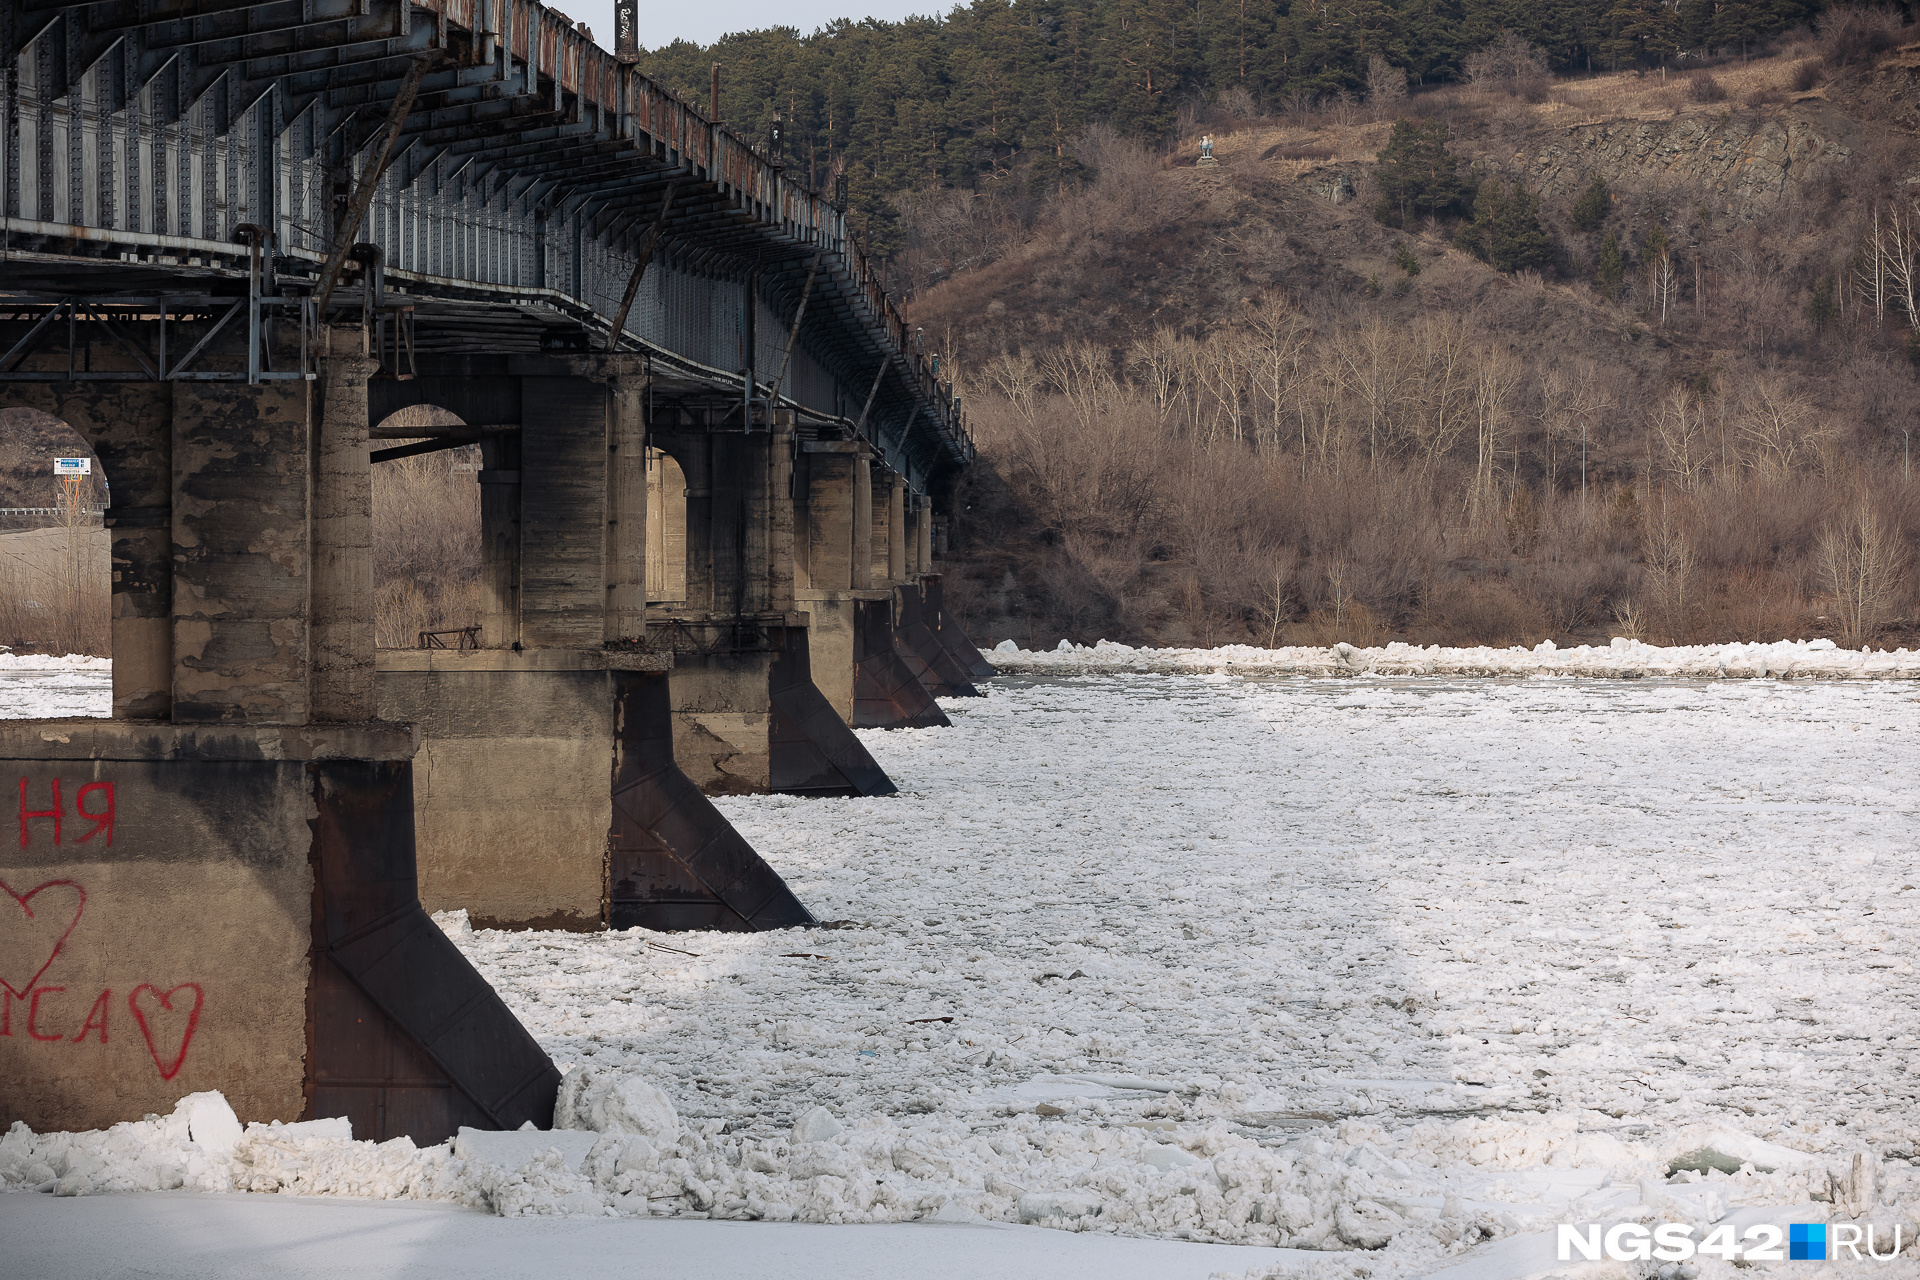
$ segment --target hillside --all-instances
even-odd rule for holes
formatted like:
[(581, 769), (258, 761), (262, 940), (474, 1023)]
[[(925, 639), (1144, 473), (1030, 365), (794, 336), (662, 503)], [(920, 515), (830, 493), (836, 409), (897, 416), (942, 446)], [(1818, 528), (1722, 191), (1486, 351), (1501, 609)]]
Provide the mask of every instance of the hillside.
[[(911, 314), (954, 371), (983, 436), (983, 463), (959, 497), (949, 587), (983, 637), (1180, 642), (1326, 637), (1501, 642), (1590, 639), (1621, 631), (1674, 640), (1827, 635), (1887, 642), (1913, 636), (1913, 538), (1920, 526), (1905, 449), (1917, 422), (1913, 315), (1886, 277), (1892, 241), (1911, 275), (1920, 180), (1920, 45), (1911, 26), (1882, 53), (1848, 62), (1817, 40), (1684, 76), (1636, 73), (1554, 80), (1528, 91), (1453, 86), (1384, 105), (1238, 118), (1215, 112), (1161, 156), (1096, 130), (1080, 144), (1090, 178), (1022, 218), (980, 193), (909, 201)], [(1393, 121), (1442, 123), (1472, 203), (1395, 228), (1376, 217)], [(1537, 217), (1534, 265), (1502, 271), (1481, 257), (1507, 215)], [(1847, 527), (1873, 545), (1870, 599), (1845, 600)], [(1088, 475), (1132, 509), (1090, 508), (1072, 493)], [(1196, 166), (1201, 133), (1214, 137), (1217, 166)]]

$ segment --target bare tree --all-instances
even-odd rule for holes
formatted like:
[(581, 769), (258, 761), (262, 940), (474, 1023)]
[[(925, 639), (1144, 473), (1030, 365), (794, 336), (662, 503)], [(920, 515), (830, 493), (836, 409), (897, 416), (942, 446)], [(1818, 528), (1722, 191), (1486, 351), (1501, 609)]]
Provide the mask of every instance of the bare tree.
[(1743, 388), (1736, 412), (1736, 429), (1744, 463), (1752, 470), (1764, 475), (1780, 475), (1790, 472), (1813, 451), (1827, 430), (1810, 403), (1779, 373), (1758, 374)]
[(1370, 57), (1367, 70), (1368, 102), (1377, 111), (1391, 110), (1407, 97), (1407, 72), (1389, 63), (1385, 57), (1377, 53)]
[(1688, 612), (1692, 597), (1698, 561), (1697, 550), (1686, 529), (1678, 502), (1670, 498), (1657, 503), (1650, 512), (1645, 533), (1646, 583), (1654, 616), (1669, 643), (1681, 643), (1688, 638)]
[(1492, 43), (1466, 57), (1464, 67), (1468, 81), (1480, 88), (1514, 94), (1525, 93), (1532, 85), (1544, 83), (1548, 74), (1548, 60), (1545, 52), (1511, 30), (1502, 30)]
[(1847, 647), (1862, 647), (1876, 638), (1897, 596), (1905, 566), (1904, 547), (1896, 529), (1887, 524), (1869, 497), (1863, 497), (1822, 533), (1815, 555), (1820, 575), (1833, 597), (1832, 609)]
[(1270, 424), (1268, 442), (1271, 447), (1280, 447), (1283, 435), (1283, 419), (1304, 376), (1303, 359), (1313, 336), (1304, 319), (1281, 299), (1267, 298), (1258, 303), (1248, 303), (1246, 328), (1251, 344), (1251, 359), (1254, 381), (1267, 400)]
[(1178, 381), (1179, 364), (1178, 335), (1171, 327), (1157, 326), (1147, 338), (1135, 340), (1127, 352), (1127, 363), (1130, 370), (1145, 378), (1158, 419), (1163, 424), (1170, 410)]
[(1708, 447), (1704, 407), (1698, 395), (1687, 384), (1675, 384), (1660, 401), (1650, 422), (1658, 445), (1661, 465), (1675, 485), (1687, 493), (1695, 492), (1706, 478)]
[(1426, 316), (1414, 330), (1415, 362), (1412, 392), (1419, 410), (1416, 425), (1422, 457), (1422, 473), (1431, 474), (1439, 460), (1449, 455), (1459, 443), (1471, 418), (1471, 355), (1466, 329), (1452, 316)]
[(1215, 408), (1209, 422), (1208, 439), (1211, 443), (1214, 425), (1224, 420), (1232, 440), (1238, 444), (1245, 439), (1250, 397), (1246, 375), (1252, 354), (1242, 334), (1229, 330), (1198, 346), (1196, 368), (1201, 388), (1208, 396)]
[(1894, 208), (1888, 212), (1880, 239), (1880, 251), (1891, 292), (1904, 311), (1910, 328), (1920, 329), (1920, 207), (1904, 211)]
[(1219, 94), (1218, 104), (1228, 115), (1241, 120), (1252, 120), (1260, 115), (1260, 108), (1252, 93), (1242, 86), (1235, 85)]
[(1871, 223), (1855, 259), (1853, 270), (1856, 286), (1873, 310), (1876, 321), (1883, 321), (1889, 293), (1887, 250), (1880, 206), (1876, 202), (1871, 214)]
[(1044, 377), (1029, 353), (1023, 348), (1016, 353), (1004, 350), (985, 363), (983, 372), (990, 384), (1011, 402), (1029, 424), (1033, 421), (1039, 392), (1044, 384)]
[(1297, 558), (1295, 551), (1288, 547), (1276, 550), (1266, 549), (1266, 570), (1257, 607), (1258, 616), (1267, 623), (1266, 648), (1276, 648), (1281, 626), (1291, 618), (1294, 612), (1293, 579)]
[(1359, 411), (1364, 415), (1369, 463), (1376, 465), (1393, 452), (1399, 440), (1408, 354), (1397, 329), (1376, 318), (1363, 328), (1337, 331), (1333, 337), (1345, 384), (1358, 400)]
[(1048, 382), (1064, 397), (1085, 426), (1098, 414), (1102, 401), (1115, 385), (1111, 351), (1091, 341), (1078, 341), (1047, 351), (1041, 362)]
[(1477, 450), (1475, 477), (1467, 505), (1470, 518), (1477, 526), (1483, 519), (1498, 515), (1500, 507), (1495, 480), (1497, 454), (1511, 427), (1512, 401), (1522, 381), (1524, 368), (1518, 358), (1505, 348), (1491, 345), (1477, 352), (1473, 373), (1473, 397), (1476, 422)]

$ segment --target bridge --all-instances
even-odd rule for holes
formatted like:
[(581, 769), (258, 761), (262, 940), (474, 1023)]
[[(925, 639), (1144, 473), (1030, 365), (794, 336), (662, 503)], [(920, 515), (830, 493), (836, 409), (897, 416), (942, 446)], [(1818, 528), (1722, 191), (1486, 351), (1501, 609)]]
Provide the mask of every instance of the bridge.
[[(945, 724), (936, 700), (992, 672), (943, 609), (935, 560), (946, 493), (975, 454), (962, 408), (848, 236), (845, 209), (790, 178), (778, 158), (700, 114), (550, 8), (517, 0), (4, 0), (6, 162), (0, 174), (0, 403), (52, 413), (85, 438), (111, 481), (113, 719), (0, 723), (20, 834), (0, 860), (0, 1001), (27, 1035), (0, 1035), (1, 1121), (73, 1129), (138, 1117), (196, 1089), (223, 1089), (247, 1120), (349, 1115), (360, 1138), (549, 1123), (558, 1072), (427, 914), (452, 907), (494, 927), (759, 929), (812, 924), (810, 911), (708, 801), (711, 794), (883, 795), (894, 788), (849, 728)], [(484, 616), (450, 646), (378, 651), (373, 640), (372, 469), (400, 456), (478, 446)]]

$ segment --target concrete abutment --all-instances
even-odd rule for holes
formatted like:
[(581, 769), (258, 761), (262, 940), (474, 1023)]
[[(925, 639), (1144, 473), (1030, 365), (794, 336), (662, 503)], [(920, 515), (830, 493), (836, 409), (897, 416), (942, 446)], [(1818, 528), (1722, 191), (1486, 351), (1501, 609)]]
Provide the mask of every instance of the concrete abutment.
[(0, 1125), (20, 1119), (39, 1129), (96, 1128), (165, 1109), (188, 1091), (220, 1089), (246, 1121), (348, 1115), (358, 1137), (439, 1142), (463, 1124), (493, 1128), (550, 1123), (559, 1072), (417, 901), (413, 811), (414, 728), (373, 719), (369, 517), (363, 370), (326, 361), (317, 382), (14, 383), (7, 398), (63, 417), (113, 470), (115, 688), (112, 719), (0, 721), (0, 769), (17, 804), (21, 838), (0, 855), (0, 910), (16, 915), (0, 936)]

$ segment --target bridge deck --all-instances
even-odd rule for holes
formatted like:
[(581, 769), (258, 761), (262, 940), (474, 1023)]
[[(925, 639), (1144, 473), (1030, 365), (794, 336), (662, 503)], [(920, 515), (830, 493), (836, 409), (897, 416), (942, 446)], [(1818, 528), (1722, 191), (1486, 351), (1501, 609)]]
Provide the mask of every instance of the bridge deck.
[[(774, 399), (816, 420), (858, 421), (877, 376), (862, 430), (916, 489), (971, 460), (973, 446), (950, 382), (942, 382), (847, 232), (845, 212), (788, 176), (779, 164), (596, 45), (558, 12), (525, 0), (107, 0), (94, 3), (6, 0), (0, 9), (8, 141), (0, 181), (0, 291), (59, 298), (245, 290), (249, 226), (269, 233), (276, 289), (295, 294), (313, 290), (344, 231), (380, 250), (386, 304), (411, 306), (420, 350), (455, 355), (581, 348), (644, 351), (708, 397)], [(653, 252), (618, 335), (609, 332), (651, 236)], [(359, 316), (357, 294), (335, 292), (328, 319)], [(364, 182), (368, 199), (357, 226), (347, 207)], [(805, 296), (805, 311), (789, 355), (789, 333)]]

